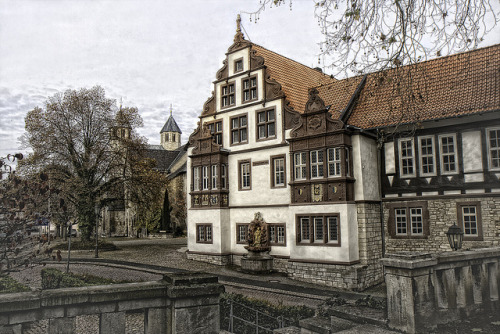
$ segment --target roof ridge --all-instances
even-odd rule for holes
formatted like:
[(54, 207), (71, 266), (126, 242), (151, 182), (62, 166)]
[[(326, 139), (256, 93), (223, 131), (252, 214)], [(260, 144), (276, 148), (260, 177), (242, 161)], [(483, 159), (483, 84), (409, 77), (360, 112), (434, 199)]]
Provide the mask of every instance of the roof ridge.
[[(419, 65), (428, 64), (435, 61), (447, 59), (448, 58), (457, 57), (464, 54), (470, 54), (485, 50), (489, 48), (500, 47), (500, 44), (493, 44), (495, 45), (486, 46), (484, 47), (458, 53), (440, 57), (402, 66), (399, 68), (407, 68), (413, 66)], [(395, 70), (396, 68), (390, 67), (392, 68), (388, 68), (372, 72), (357, 75), (348, 77), (342, 79), (338, 79), (335, 81), (323, 84), (320, 84), (310, 88), (316, 88), (328, 86), (340, 83), (344, 81), (350, 80), (363, 77), (365, 75), (372, 75), (377, 73), (381, 73), (387, 71)]]
[(267, 48), (253, 42), (250, 42), (251, 46), (256, 46), (261, 48), (276, 55), (291, 61), (300, 65), (307, 68), (308, 69), (316, 72), (321, 74), (330, 79), (331, 79), (338, 80), (334, 78), (333, 75), (329, 75), (323, 72), (323, 70), (320, 72), (314, 68), (306, 65), (288, 57), (274, 51), (270, 50)]

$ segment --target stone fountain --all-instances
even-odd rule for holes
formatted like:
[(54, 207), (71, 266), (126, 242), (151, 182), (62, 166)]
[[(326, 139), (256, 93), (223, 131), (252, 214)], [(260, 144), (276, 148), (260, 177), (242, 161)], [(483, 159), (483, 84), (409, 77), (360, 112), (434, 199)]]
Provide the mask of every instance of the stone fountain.
[(248, 245), (244, 247), (248, 250), (248, 254), (244, 255), (241, 261), (241, 267), (244, 272), (251, 273), (268, 273), (272, 271), (273, 265), (273, 258), (268, 254), (271, 248), (269, 244), (268, 229), (267, 223), (263, 219), (261, 213), (257, 212), (254, 216), (254, 220), (249, 224), (247, 237)]

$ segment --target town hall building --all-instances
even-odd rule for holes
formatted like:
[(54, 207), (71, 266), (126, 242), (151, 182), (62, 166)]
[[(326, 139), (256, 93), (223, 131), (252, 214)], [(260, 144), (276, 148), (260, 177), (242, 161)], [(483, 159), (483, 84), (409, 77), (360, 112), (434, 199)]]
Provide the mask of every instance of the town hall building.
[(190, 136), (187, 154), (188, 258), (222, 265), (239, 264), (246, 251), (248, 226), (257, 212), (267, 224), (274, 270), (286, 273), (292, 278), (345, 289), (362, 290), (384, 280), (380, 260), (386, 252), (405, 251), (447, 251), (446, 231), (454, 222), (464, 231), (464, 248), (500, 245), (500, 45), (340, 81), (244, 39), (238, 23), (237, 33), (214, 83), (213, 94), (204, 105), (197, 130)]

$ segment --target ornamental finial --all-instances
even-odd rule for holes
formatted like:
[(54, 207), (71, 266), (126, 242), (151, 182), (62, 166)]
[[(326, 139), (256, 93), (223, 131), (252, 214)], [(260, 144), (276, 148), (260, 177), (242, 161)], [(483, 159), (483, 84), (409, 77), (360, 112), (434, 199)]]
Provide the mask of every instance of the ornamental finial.
[(241, 18), (239, 13), (237, 16), (236, 24), (237, 22), (237, 27), (235, 37), (234, 36), (234, 41), (235, 43), (239, 43), (243, 41), (244, 39), (244, 37), (241, 31)]
[(241, 18), (239, 13), (237, 16), (236, 24), (237, 22), (237, 27), (236, 31), (237, 33), (241, 33)]
[(170, 116), (172, 116), (172, 104), (170, 104)]

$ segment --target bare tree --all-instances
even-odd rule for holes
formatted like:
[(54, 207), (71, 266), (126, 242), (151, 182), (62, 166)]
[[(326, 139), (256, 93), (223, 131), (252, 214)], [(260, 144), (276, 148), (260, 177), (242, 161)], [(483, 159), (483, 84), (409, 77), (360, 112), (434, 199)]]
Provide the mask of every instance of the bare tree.
[[(413, 64), (436, 57), (474, 49), (499, 21), (500, 12), (495, 10), (490, 0), (317, 0), (313, 0), (311, 5), (315, 6), (315, 15), (324, 38), (319, 46), (318, 63), (327, 68), (335, 75), (348, 76), (369, 73), (394, 67)], [(289, 5), (292, 10), (292, 0), (260, 0), (259, 7), (253, 13), (248, 13), (251, 21), (257, 21), (266, 7)]]

